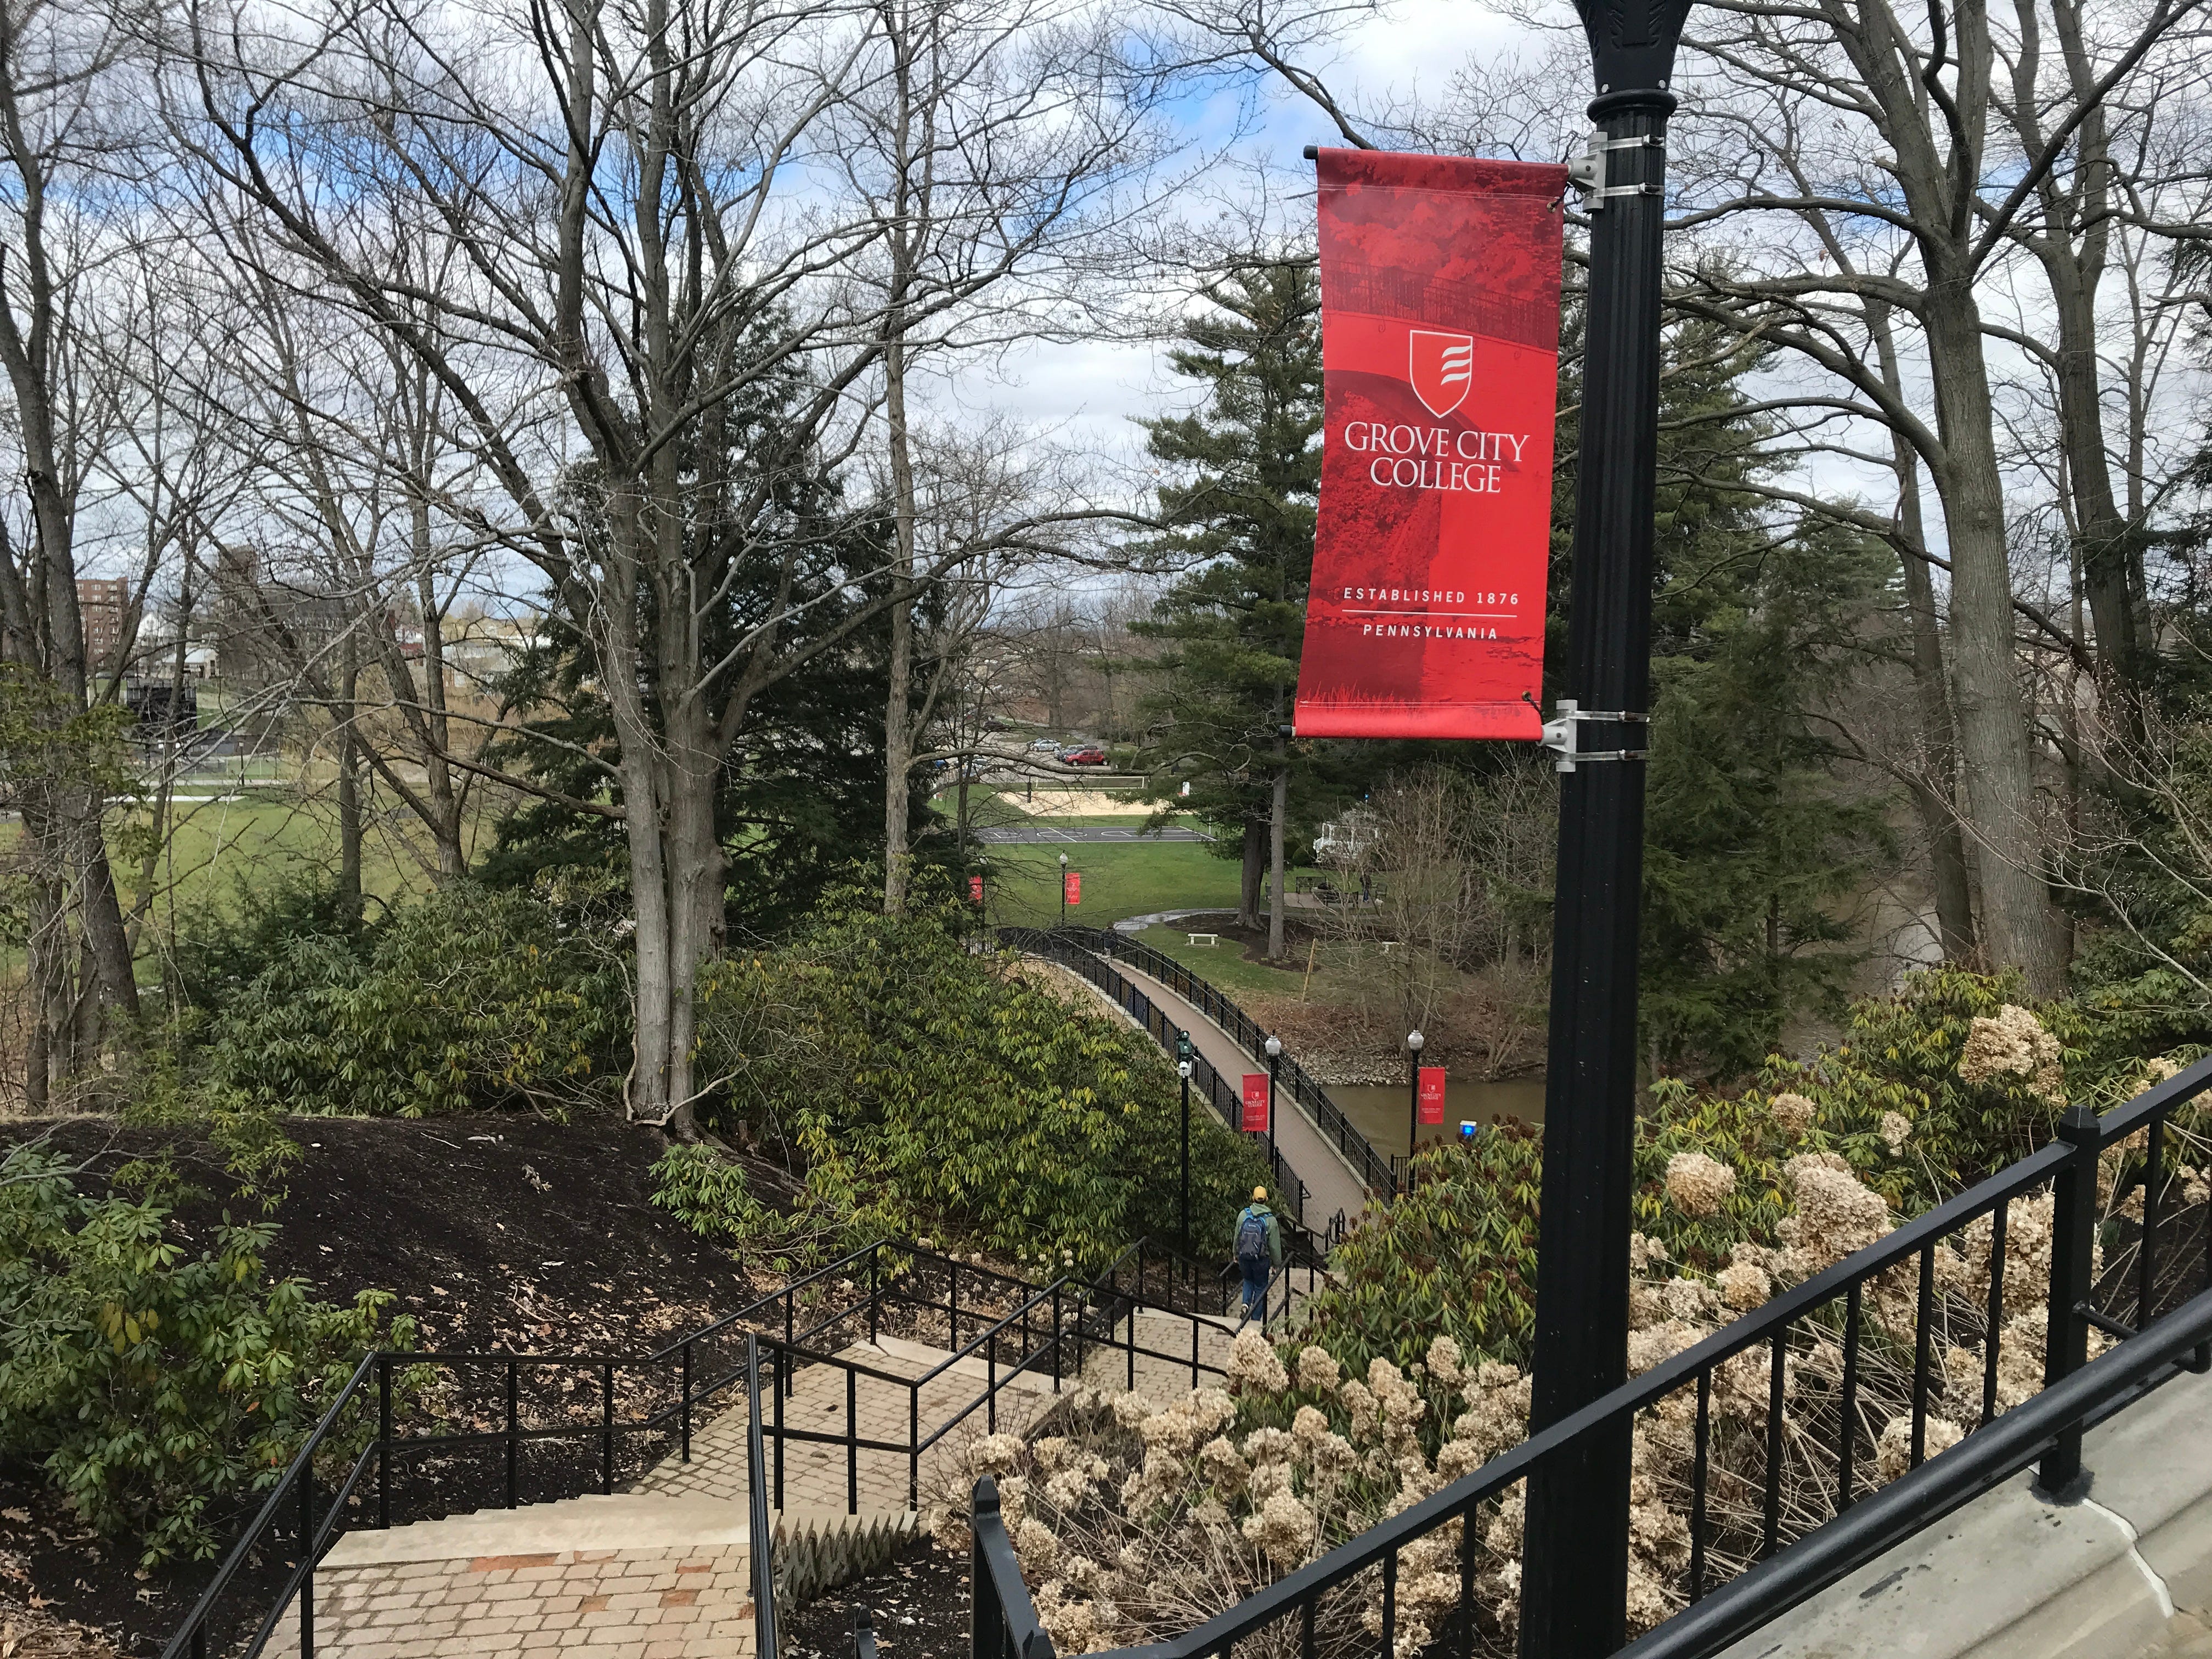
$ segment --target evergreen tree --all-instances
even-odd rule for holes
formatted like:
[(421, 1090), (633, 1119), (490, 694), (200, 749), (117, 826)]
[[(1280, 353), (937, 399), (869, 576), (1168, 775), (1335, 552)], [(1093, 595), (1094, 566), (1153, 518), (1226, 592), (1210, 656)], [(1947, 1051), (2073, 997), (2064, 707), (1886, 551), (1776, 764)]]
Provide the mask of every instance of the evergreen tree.
[[(743, 734), (720, 771), (715, 817), (726, 857), (726, 926), (733, 932), (773, 933), (809, 910), (829, 883), (882, 842), (888, 621), (881, 617), (753, 696)], [(784, 544), (808, 545), (784, 633), (792, 647), (835, 634), (867, 599), (867, 589), (836, 586), (840, 571), (882, 568), (890, 532), (886, 516), (848, 507), (835, 472), (808, 464), (775, 481), (775, 538), (751, 526), (731, 580), (699, 621), (704, 653), (719, 656), (778, 607)], [(611, 744), (613, 728), (587, 630), (550, 600), (538, 641), (519, 656), (499, 690), (508, 705), (533, 711), (522, 735), (498, 744), (497, 762), (570, 801), (617, 804), (620, 785), (589, 757)], [(623, 821), (543, 796), (526, 801), (503, 820), (477, 873), (493, 884), (540, 884), (587, 904), (627, 908)], [(725, 432), (734, 471), (741, 471), (805, 389), (795, 368), (729, 408)], [(569, 476), (561, 501), (588, 538), (596, 492), (587, 468)], [(642, 584), (638, 595), (646, 665), (658, 662), (659, 599)], [(690, 538), (730, 533), (704, 514), (683, 527)], [(929, 821), (924, 791), (914, 807), (916, 829)]]
[(1322, 371), (1318, 279), (1312, 264), (1284, 261), (1243, 269), (1200, 290), (1206, 306), (1189, 320), (1170, 366), (1208, 389), (1206, 405), (1190, 415), (1145, 421), (1150, 453), (1172, 471), (1158, 491), (1158, 514), (1167, 528), (1133, 550), (1184, 569), (1138, 630), (1164, 643), (1152, 665), (1165, 674), (1164, 687), (1147, 702), (1148, 739), (1142, 756), (1156, 793), (1216, 827), (1218, 852), (1242, 860), (1239, 921), (1255, 927), (1262, 860), (1273, 867), (1269, 953), (1281, 955), (1284, 870), (1293, 811), (1305, 805), (1312, 760), (1307, 746), (1287, 741), (1312, 564), (1321, 459)]
[(1759, 499), (1741, 488), (1765, 465), (1740, 385), (1757, 361), (1695, 325), (1671, 334), (1663, 388), (1653, 622), (1655, 702), (1647, 802), (1640, 1018), (1655, 1061), (1730, 1078), (1753, 1069), (1776, 1047), (1792, 1017), (1838, 1009), (1854, 953), (1844, 903), (1863, 888), (1877, 855), (1893, 854), (1883, 795), (1840, 778), (1816, 712), (1856, 664), (1893, 559), (1868, 540), (1808, 518), (1778, 526)]

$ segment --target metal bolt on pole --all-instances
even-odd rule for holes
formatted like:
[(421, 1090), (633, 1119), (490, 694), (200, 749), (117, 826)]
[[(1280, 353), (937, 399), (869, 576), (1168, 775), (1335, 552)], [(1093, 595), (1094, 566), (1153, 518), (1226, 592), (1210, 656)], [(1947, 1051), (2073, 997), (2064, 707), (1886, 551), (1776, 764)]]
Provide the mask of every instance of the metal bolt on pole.
[[(1588, 112), (1595, 127), (1583, 179), (1591, 230), (1571, 598), (1569, 694), (1587, 716), (1564, 721), (1569, 756), (1562, 760), (1539, 1249), (1541, 1277), (1534, 1321), (1531, 1432), (1554, 1424), (1625, 1381), (1637, 1065), (1638, 959), (1645, 784), (1642, 738), (1650, 698), (1650, 630), (1657, 436), (1665, 125), (1677, 102), (1668, 88), (1689, 0), (1578, 0), (1599, 91)], [(1616, 1431), (1591, 1436), (1533, 1472), (1528, 1488), (1519, 1649), (1523, 1659), (1598, 1659), (1625, 1644), (1632, 1425), (1623, 1417)]]

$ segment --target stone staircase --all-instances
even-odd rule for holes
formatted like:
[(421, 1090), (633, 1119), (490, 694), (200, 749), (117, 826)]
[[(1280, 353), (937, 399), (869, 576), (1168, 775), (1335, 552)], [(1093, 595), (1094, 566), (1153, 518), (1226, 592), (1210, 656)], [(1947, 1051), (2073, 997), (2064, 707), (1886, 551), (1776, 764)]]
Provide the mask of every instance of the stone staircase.
[[(672, 1455), (623, 1492), (480, 1511), (343, 1535), (319, 1569), (313, 1622), (316, 1659), (459, 1659), (462, 1655), (562, 1655), (563, 1659), (740, 1659), (756, 1649), (748, 1511), (748, 1408), (743, 1401), (693, 1431), (690, 1459)], [(964, 1484), (964, 1448), (990, 1429), (1021, 1432), (1050, 1404), (1054, 1379), (1025, 1372), (1002, 1382), (994, 1404), (980, 1404), (916, 1458), (863, 1449), (849, 1462), (843, 1443), (790, 1439), (784, 1447), (782, 1507), (772, 1511), (778, 1606), (791, 1606), (881, 1568), (919, 1528), (909, 1483), (926, 1503)], [(920, 1385), (913, 1388), (826, 1364), (799, 1367), (781, 1408), (785, 1427), (844, 1437), (849, 1399), (856, 1437), (908, 1443), (915, 1423), (926, 1435), (981, 1399), (991, 1377), (987, 1360), (968, 1356), (945, 1366), (945, 1351), (889, 1336), (846, 1347), (836, 1358)], [(297, 1601), (280, 1618), (265, 1653), (301, 1654)]]

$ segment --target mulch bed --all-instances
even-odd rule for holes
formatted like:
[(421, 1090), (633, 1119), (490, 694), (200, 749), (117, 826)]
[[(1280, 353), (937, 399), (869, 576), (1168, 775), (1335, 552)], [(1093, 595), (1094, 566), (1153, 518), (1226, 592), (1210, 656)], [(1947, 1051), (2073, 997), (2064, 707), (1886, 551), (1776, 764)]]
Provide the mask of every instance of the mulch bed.
[(788, 1659), (854, 1659), (854, 1609), (867, 1607), (878, 1646), (885, 1659), (965, 1659), (970, 1646), (967, 1557), (938, 1549), (925, 1537), (911, 1541), (885, 1571), (827, 1595), (793, 1613), (781, 1632)]
[[(285, 1127), (303, 1157), (287, 1174), (266, 1266), (272, 1275), (299, 1275), (320, 1298), (339, 1302), (368, 1287), (396, 1291), (391, 1311), (415, 1316), (422, 1348), (638, 1353), (743, 1306), (777, 1282), (764, 1276), (757, 1287), (737, 1264), (648, 1203), (650, 1166), (666, 1146), (658, 1130), (601, 1117), (561, 1124), (526, 1115), (424, 1120), (301, 1118)], [(136, 1552), (92, 1537), (31, 1469), (0, 1470), (0, 1562), (15, 1558), (28, 1583), (0, 1581), (0, 1620), (15, 1600), (42, 1620), (40, 1641), (53, 1641), (52, 1620), (76, 1621), (101, 1632), (125, 1654), (155, 1653), (216, 1564), (195, 1564), (144, 1580), (136, 1576)], [(127, 1160), (164, 1152), (198, 1191), (179, 1205), (171, 1223), (179, 1243), (208, 1249), (231, 1194), (220, 1154), (197, 1136), (77, 1118), (57, 1125), (51, 1147), (93, 1162), (78, 1183), (92, 1192)], [(748, 1159), (756, 1190), (772, 1201), (790, 1186), (780, 1168)], [(32, 1138), (42, 1125), (0, 1122), (0, 1148)]]

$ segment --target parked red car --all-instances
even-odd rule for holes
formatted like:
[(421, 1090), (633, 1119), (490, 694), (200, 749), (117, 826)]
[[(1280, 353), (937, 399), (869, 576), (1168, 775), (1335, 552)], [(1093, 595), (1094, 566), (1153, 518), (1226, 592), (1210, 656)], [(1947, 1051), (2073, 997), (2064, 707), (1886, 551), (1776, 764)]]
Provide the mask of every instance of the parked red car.
[(1060, 757), (1065, 763), (1082, 766), (1103, 765), (1107, 763), (1107, 757), (1103, 750), (1095, 747), (1068, 750)]

